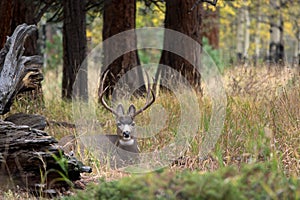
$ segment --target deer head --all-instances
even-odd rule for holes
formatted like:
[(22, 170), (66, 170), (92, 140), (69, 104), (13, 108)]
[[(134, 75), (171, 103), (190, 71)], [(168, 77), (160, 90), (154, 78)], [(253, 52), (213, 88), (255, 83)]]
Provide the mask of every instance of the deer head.
[[(137, 110), (136, 110), (135, 106), (131, 104), (128, 109), (127, 113), (126, 114), (122, 104), (119, 104), (115, 111), (113, 108), (109, 107), (105, 100), (104, 99), (104, 95), (108, 88), (107, 86), (103, 91), (103, 88), (104, 82), (109, 71), (107, 71), (104, 75), (102, 81), (100, 85), (100, 101), (103, 106), (112, 113), (116, 116), (117, 134), (119, 138), (119, 144), (125, 146), (133, 145), (135, 143), (134, 140), (135, 124), (134, 119), (137, 115), (141, 113), (151, 106), (154, 103), (155, 99), (155, 95), (153, 91), (151, 89), (148, 74), (146, 73), (148, 84), (147, 99), (145, 105), (141, 109)], [(151, 102), (149, 99), (150, 97), (150, 92), (152, 96)]]

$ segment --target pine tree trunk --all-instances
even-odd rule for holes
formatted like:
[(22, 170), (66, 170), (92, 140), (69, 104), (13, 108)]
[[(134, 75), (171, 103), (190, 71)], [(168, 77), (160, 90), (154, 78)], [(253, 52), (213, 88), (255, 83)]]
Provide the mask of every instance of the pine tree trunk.
[[(137, 40), (135, 32), (134, 34), (129, 34), (121, 41), (111, 41), (108, 45), (104, 47), (104, 56), (102, 74), (102, 79), (104, 73), (108, 70), (110, 71), (104, 83), (104, 88), (110, 85), (107, 95), (112, 94), (113, 89), (123, 75), (130, 70), (134, 69), (135, 67), (140, 65), (137, 50), (132, 51), (124, 54), (119, 57), (112, 62), (111, 61), (112, 57), (116, 54), (116, 50), (123, 49), (137, 49)], [(118, 1), (120, 0), (109, 0), (104, 2), (103, 25), (103, 33), (102, 33), (104, 41), (110, 38), (115, 35), (123, 32), (128, 30), (135, 29), (136, 25), (135, 19), (136, 15), (136, 0)], [(124, 79), (127, 89), (141, 89), (135, 94), (141, 94), (139, 93), (145, 90), (142, 88), (136, 88), (137, 83), (143, 83), (143, 76), (141, 70), (134, 70), (131, 74)]]
[[(86, 32), (85, 9), (85, 0), (64, 0), (63, 3), (64, 16), (63, 27), (63, 69), (62, 92), (62, 98), (67, 99), (72, 99), (72, 92), (76, 92), (73, 94), (85, 100), (87, 99), (87, 66), (83, 62), (86, 57)], [(74, 89), (73, 87), (77, 74), (78, 75), (78, 81)], [(81, 65), (83, 67), (80, 69)]]
[(3, 48), (4, 45), (6, 41), (8, 35), (11, 35), (11, 24), (13, 12), (13, 2), (11, 1), (4, 0), (0, 2), (0, 19), (1, 17), (0, 24), (1, 29), (0, 34), (0, 49)]
[[(202, 4), (197, 5), (191, 12), (191, 9), (195, 1), (191, 0), (166, 0), (165, 27), (165, 28), (174, 30), (184, 34), (190, 37), (200, 44), (202, 44), (201, 23), (202, 25)], [(160, 65), (157, 72), (156, 76), (156, 80), (160, 82), (160, 88), (164, 88), (162, 84), (164, 82), (174, 84), (176, 85), (178, 80), (174, 75), (169, 73), (166, 69), (164, 65), (168, 66), (180, 73), (184, 77), (186, 78), (190, 85), (192, 85), (195, 89), (197, 91), (201, 92), (201, 75), (195, 68), (195, 67), (186, 60), (178, 55), (167, 51), (163, 51), (160, 61)], [(186, 55), (196, 61), (198, 60), (200, 56), (197, 51), (193, 51), (193, 47), (187, 46), (183, 41), (177, 40), (176, 45), (181, 47), (181, 51)], [(172, 42), (173, 37), (169, 37), (165, 31), (164, 40), (164, 49), (168, 49), (170, 45), (176, 41), (173, 41)]]
[[(13, 15), (11, 26), (11, 33), (14, 31), (17, 26), (24, 23), (37, 25), (38, 22), (35, 19), (35, 10), (36, 8), (33, 3), (29, 1), (19, 0), (13, 0), (14, 4)], [(38, 32), (36, 31), (35, 33), (31, 35), (26, 39), (25, 44), (25, 50), (24, 55), (35, 55), (39, 54), (39, 52), (37, 42), (38, 36)]]
[[(0, 5), (0, 25), (1, 29), (0, 34), (0, 48), (3, 48), (7, 36), (11, 35), (18, 25), (25, 23), (29, 25), (37, 25), (43, 15), (54, 2), (55, 1), (46, 1), (12, 0), (1, 0)], [(25, 43), (25, 47), (26, 47), (24, 55), (35, 55), (40, 53), (37, 43), (38, 35), (38, 31), (34, 34), (29, 36), (29, 37)]]

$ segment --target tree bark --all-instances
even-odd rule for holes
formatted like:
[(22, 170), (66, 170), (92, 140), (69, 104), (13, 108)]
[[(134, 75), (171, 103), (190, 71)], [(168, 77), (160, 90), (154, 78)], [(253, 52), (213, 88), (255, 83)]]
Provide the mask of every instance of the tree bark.
[(298, 67), (300, 67), (300, 32), (299, 30), (298, 35), (297, 41), (298, 47)]
[[(194, 0), (166, 0), (165, 27), (166, 28), (174, 30), (184, 34), (192, 38), (201, 45), (202, 43), (201, 25), (202, 23), (202, 4), (197, 5), (192, 11), (191, 9), (194, 4)], [(164, 81), (174, 84), (178, 81), (174, 76), (167, 71), (164, 65), (168, 66), (174, 69), (187, 79), (188, 83), (193, 86), (195, 90), (201, 92), (201, 75), (195, 68), (195, 67), (186, 60), (178, 55), (167, 51), (162, 51), (162, 55), (160, 61), (160, 65), (156, 74), (156, 81), (160, 80), (160, 88), (164, 88), (162, 84)], [(195, 60), (199, 59), (200, 55), (197, 55), (198, 52), (193, 51), (192, 47), (187, 46), (183, 41), (177, 41), (176, 40), (176, 45), (180, 45), (182, 52)], [(173, 37), (169, 37), (165, 32), (164, 39), (164, 49), (168, 49), (167, 45), (172, 45), (175, 41), (171, 41)]]
[[(140, 65), (140, 61), (138, 55), (137, 50), (126, 53), (122, 55), (111, 63), (111, 56), (115, 54), (116, 49), (126, 49), (128, 48), (133, 49), (137, 49), (137, 40), (135, 32), (134, 34), (128, 34), (123, 41), (110, 41), (108, 45), (104, 47), (104, 58), (103, 65), (106, 70), (102, 70), (102, 79), (105, 71), (109, 70), (110, 72), (107, 76), (107, 78), (104, 83), (104, 88), (110, 86), (107, 95), (112, 94), (113, 88), (118, 82), (121, 77), (127, 72), (131, 70)], [(136, 15), (136, 0), (118, 1), (120, 0), (108, 0), (104, 2), (103, 23), (103, 31), (102, 33), (104, 41), (117, 34), (128, 30), (135, 29), (136, 25), (135, 19)], [(142, 74), (141, 70), (136, 70), (124, 79), (125, 83), (129, 89), (138, 89), (137, 94), (141, 94), (141, 92), (144, 92), (144, 87), (140, 88), (136, 88), (136, 83), (144, 83)]]
[(0, 34), (0, 49), (2, 49), (6, 41), (8, 35), (11, 35), (11, 24), (13, 13), (13, 1), (4, 0), (0, 2), (0, 18), (1, 16), (0, 25), (1, 29)]
[(245, 35), (244, 42), (243, 59), (244, 64), (248, 59), (248, 52), (250, 44), (250, 21), (249, 10), (248, 6), (246, 7), (245, 5), (244, 9), (245, 25), (245, 32), (244, 37)]
[(294, 49), (293, 64), (296, 67), (300, 67), (300, 32), (298, 29), (298, 34), (297, 32), (296, 37)]
[[(24, 23), (37, 25), (43, 15), (48, 9), (56, 0), (41, 1), (37, 0), (38, 1), (20, 0), (2, 0), (0, 3), (0, 19), (1, 17), (0, 25), (1, 29), (0, 36), (0, 48), (3, 48), (7, 36), (11, 35), (18, 25), (20, 25)], [(30, 35), (28, 39), (25, 43), (26, 51), (25, 49), (24, 55), (35, 55), (40, 53), (37, 43), (38, 33)]]
[[(37, 7), (31, 1), (17, 0), (13, 0), (14, 3), (13, 16), (11, 24), (11, 33), (14, 31), (17, 26), (24, 23), (37, 25), (38, 21), (36, 21), (35, 16), (36, 11)], [(24, 55), (28, 56), (31, 55), (35, 55), (39, 54), (38, 45), (37, 46), (38, 33), (36, 29), (36, 32), (35, 32), (27, 38), (24, 45), (26, 50), (25, 49)]]
[[(73, 94), (87, 101), (87, 65), (83, 62), (86, 57), (86, 47), (87, 43), (86, 38), (86, 32), (85, 9), (85, 0), (64, 0), (63, 3), (64, 20), (63, 23), (63, 68), (62, 91), (62, 98), (67, 99), (72, 99)], [(76, 75), (78, 75), (78, 80), (75, 88), (73, 88), (76, 79)]]
[(254, 61), (254, 65), (257, 66), (260, 56), (260, 44), (261, 44), (259, 31), (260, 31), (261, 24), (260, 20), (261, 22), (261, 4), (260, 0), (258, 0), (257, 7), (257, 19), (256, 23), (255, 40), (255, 52)]
[[(292, 63), (294, 67), (300, 67), (300, 24), (298, 24), (297, 20), (292, 21), (294, 22), (293, 24), (295, 32), (294, 31), (295, 41), (294, 46), (293, 59)], [(296, 17), (297, 17), (297, 15), (295, 16)], [(295, 18), (297, 19), (299, 18), (297, 18)]]
[(237, 21), (237, 43), (236, 49), (237, 61), (238, 63), (242, 63), (243, 58), (244, 40), (244, 33), (245, 35), (244, 28), (245, 24), (244, 23), (244, 10), (241, 6), (238, 10)]
[(14, 187), (17, 185), (35, 192), (37, 190), (42, 191), (51, 188), (53, 189), (59, 187), (70, 187), (73, 181), (80, 180), (80, 172), (91, 172), (91, 168), (83, 165), (82, 163), (75, 158), (64, 153), (61, 147), (57, 145), (57, 141), (46, 133), (40, 130), (31, 128), (29, 126), (23, 125), (19, 126), (12, 123), (0, 120), (0, 171), (1, 183), (16, 184), (11, 186)]

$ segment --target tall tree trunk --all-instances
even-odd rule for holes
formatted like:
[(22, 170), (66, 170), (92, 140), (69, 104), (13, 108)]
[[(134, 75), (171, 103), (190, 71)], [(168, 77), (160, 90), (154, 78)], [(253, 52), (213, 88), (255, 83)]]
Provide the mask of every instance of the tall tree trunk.
[[(110, 86), (107, 95), (112, 94), (113, 89), (116, 84), (123, 75), (130, 70), (140, 65), (137, 50), (132, 51), (124, 54), (119, 57), (110, 63), (111, 58), (115, 55), (116, 49), (127, 49), (125, 48), (136, 49), (137, 45), (136, 33), (132, 34), (128, 34), (122, 41), (112, 41), (108, 45), (104, 47), (104, 55), (103, 66), (106, 67), (106, 71), (109, 70), (110, 72), (107, 76), (107, 78), (104, 83), (104, 87)], [(117, 34), (128, 30), (135, 29), (136, 25), (135, 19), (136, 15), (136, 0), (118, 1), (120, 0), (108, 0), (104, 2), (103, 23), (103, 30), (102, 34), (103, 40), (109, 39), (111, 37)], [(124, 79), (125, 83), (129, 89), (138, 89), (135, 87), (137, 83), (143, 83), (143, 76), (141, 70), (134, 70), (131, 74)], [(143, 89), (142, 89), (135, 94), (139, 94)], [(104, 72), (103, 70), (102, 77), (103, 79)]]
[(277, 63), (275, 64), (283, 63), (284, 55), (283, 35), (283, 23), (282, 14), (280, 9), (281, 5), (280, 4), (280, 0), (272, 0), (274, 1), (270, 1), (270, 3), (274, 13), (271, 15), (270, 22), (270, 36), (269, 55), (269, 59), (270, 63)]
[(244, 64), (248, 59), (248, 53), (250, 42), (250, 21), (249, 10), (248, 6), (246, 6), (242, 9), (244, 9), (245, 25), (245, 32), (244, 37), (245, 35), (244, 42), (243, 59)]
[(255, 40), (255, 50), (254, 65), (257, 66), (260, 55), (260, 35), (259, 33), (261, 25), (261, 10), (260, 5), (261, 7), (260, 0), (258, 0), (257, 9), (257, 19), (256, 23)]
[[(85, 0), (64, 0), (63, 3), (64, 20), (63, 23), (63, 68), (62, 91), (62, 98), (67, 99), (72, 99), (72, 92), (75, 92), (76, 95), (85, 100), (87, 99), (87, 65), (83, 63), (86, 56), (86, 32), (85, 9)], [(78, 75), (78, 79), (77, 83), (76, 88), (73, 88), (77, 73)], [(81, 70), (80, 68), (81, 64), (82, 66)]]
[[(190, 37), (200, 44), (202, 44), (201, 23), (202, 25), (202, 4), (200, 4), (191, 11), (195, 1), (191, 0), (166, 0), (165, 27), (182, 33)], [(201, 92), (201, 75), (195, 68), (195, 67), (186, 60), (178, 55), (167, 51), (163, 51), (160, 61), (160, 65), (157, 72), (156, 77), (156, 81), (160, 80), (161, 88), (165, 88), (161, 85), (164, 81), (171, 82), (175, 84), (179, 80), (174, 80), (174, 74), (169, 74), (164, 65), (168, 66), (180, 73), (195, 89), (197, 91)], [(185, 44), (184, 45), (184, 41), (172, 41), (173, 37), (169, 37), (165, 31), (164, 40), (164, 49), (168, 49), (169, 46), (175, 44), (181, 47), (181, 51), (186, 55), (196, 61), (200, 56), (197, 54), (200, 52), (193, 51), (192, 47)]]
[(243, 55), (244, 43), (244, 33), (245, 35), (244, 28), (244, 10), (242, 7), (238, 9), (237, 24), (237, 44), (236, 48), (237, 62), (240, 63), (242, 62)]
[[(7, 36), (11, 35), (18, 25), (25, 23), (28, 24), (32, 24), (36, 25), (38, 21), (37, 20), (35, 16), (36, 13), (38, 9), (37, 8), (36, 4), (34, 4), (30, 1), (18, 0), (4, 0), (0, 2), (0, 15), (1, 19), (0, 24), (1, 29), (0, 38), (0, 47), (3, 47), (4, 44)], [(38, 54), (37, 41), (38, 37), (38, 33), (36, 30), (36, 33), (31, 35), (27, 39), (25, 43), (25, 51), (24, 55), (34, 55)]]
[[(13, 17), (11, 25), (11, 32), (13, 32), (17, 26), (24, 23), (28, 24), (32, 24), (36, 25), (38, 21), (36, 21), (35, 17), (36, 7), (33, 3), (29, 1), (19, 0), (13, 0), (14, 4)], [(25, 43), (25, 50), (24, 55), (34, 55), (39, 54), (38, 46), (37, 43), (38, 35), (38, 31), (37, 31), (28, 38), (27, 39)]]
[(0, 49), (3, 48), (4, 45), (6, 41), (8, 35), (11, 35), (11, 23), (13, 15), (13, 1), (7, 0), (2, 0), (0, 3), (0, 18), (1, 16), (0, 25), (1, 29), (0, 34)]
[(298, 67), (300, 67), (300, 32), (299, 30), (298, 35), (297, 41), (298, 45)]

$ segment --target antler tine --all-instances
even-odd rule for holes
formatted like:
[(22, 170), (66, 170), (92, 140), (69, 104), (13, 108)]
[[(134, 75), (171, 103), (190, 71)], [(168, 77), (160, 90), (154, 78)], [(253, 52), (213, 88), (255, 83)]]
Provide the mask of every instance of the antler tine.
[(109, 70), (107, 70), (103, 76), (103, 78), (100, 84), (100, 97), (101, 103), (104, 107), (115, 115), (118, 115), (116, 111), (110, 107), (108, 105), (104, 99), (104, 95), (107, 90), (110, 87), (108, 86), (103, 90), (104, 83), (107, 75), (109, 72)]
[[(150, 83), (148, 74), (146, 71), (147, 82), (148, 82), (147, 86), (148, 84), (147, 88), (148, 86), (147, 96), (147, 100), (145, 106), (136, 112), (135, 113), (133, 116), (134, 117), (141, 113), (153, 104), (155, 100), (155, 95), (153, 91), (150, 86)], [(149, 103), (150, 91), (152, 95), (152, 99)]]

